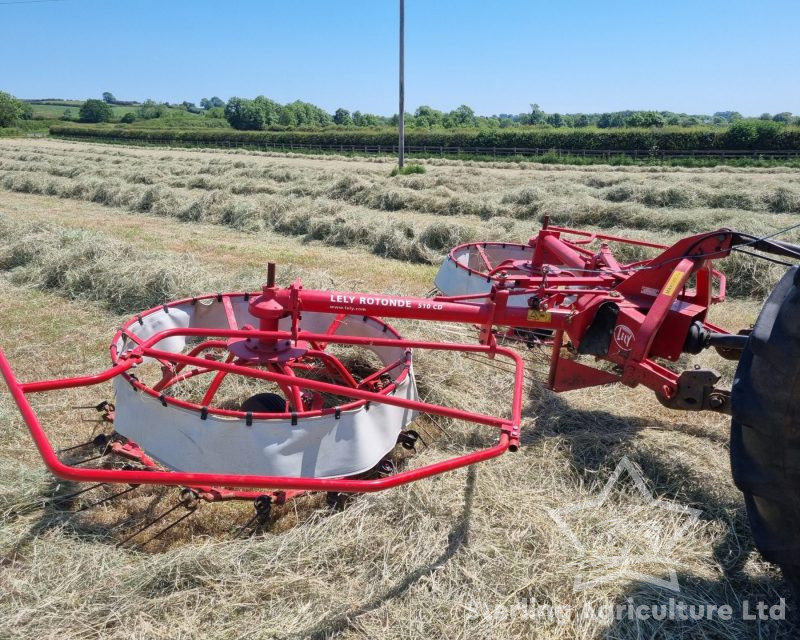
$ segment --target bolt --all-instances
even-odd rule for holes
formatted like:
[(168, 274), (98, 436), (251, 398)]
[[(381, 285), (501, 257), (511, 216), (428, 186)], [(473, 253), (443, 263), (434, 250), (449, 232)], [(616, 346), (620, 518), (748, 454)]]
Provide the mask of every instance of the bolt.
[(725, 399), (722, 395), (718, 394), (711, 394), (708, 399), (709, 406), (713, 409), (718, 409), (722, 407), (725, 403)]

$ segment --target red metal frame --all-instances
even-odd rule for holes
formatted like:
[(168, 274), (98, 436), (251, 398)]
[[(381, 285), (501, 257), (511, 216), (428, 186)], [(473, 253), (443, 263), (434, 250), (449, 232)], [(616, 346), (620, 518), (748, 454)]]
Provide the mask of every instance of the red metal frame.
[[(712, 261), (729, 255), (732, 232), (721, 230), (685, 238), (671, 247), (546, 225), (525, 248), (529, 258), (494, 267), (482, 249), (489, 243), (476, 245), (487, 270), (478, 273), (459, 263), (459, 267), (488, 277), (493, 284), (488, 294), (425, 298), (349, 292), (304, 290), (298, 281), (286, 288), (274, 287), (274, 268), (262, 292), (218, 294), (179, 301), (140, 314), (121, 328), (111, 345), (112, 367), (93, 376), (19, 383), (1, 349), (0, 370), (46, 465), (54, 475), (71, 481), (189, 486), (217, 500), (261, 495), (265, 492), (239, 492), (218, 487), (258, 488), (293, 492), (310, 490), (365, 492), (385, 489), (486, 460), (518, 447), (525, 364), (517, 351), (497, 344), (498, 327), (549, 330), (553, 334), (549, 385), (555, 392), (618, 381), (631, 386), (643, 384), (668, 400), (678, 389), (678, 374), (657, 363), (654, 358), (678, 359), (692, 322), (704, 323), (708, 306), (725, 298), (725, 278), (712, 268)], [(121, 375), (140, 391), (160, 398), (163, 402), (188, 409), (241, 418), (245, 412), (198, 405), (166, 395), (163, 391), (187, 376), (214, 373), (214, 380), (203, 402), (210, 403), (224, 375), (232, 374), (277, 383), (302, 411), (251, 415), (256, 419), (318, 416), (338, 408), (303, 407), (300, 389), (330, 393), (354, 399), (338, 409), (355, 408), (374, 401), (497, 428), (500, 440), (489, 448), (386, 477), (371, 479), (340, 478), (326, 479), (158, 471), (153, 464), (145, 470), (94, 469), (69, 466), (57, 457), (27, 398), (28, 394), (99, 384)], [(392, 395), (398, 380), (408, 374), (411, 349), (454, 351), (510, 358), (514, 366), (510, 417), (491, 416)], [(320, 359), (340, 380), (339, 384), (303, 378), (280, 366), (281, 354), (302, 349), (319, 355), (329, 343), (363, 346), (400, 346), (406, 350), (406, 361), (397, 361), (370, 376), (372, 383), (384, 372), (403, 367), (393, 382), (377, 388), (357, 382), (332, 359)], [(388, 338), (335, 335), (335, 328), (347, 316), (411, 318), (424, 321), (461, 323), (480, 327), (479, 344), (465, 344), (402, 339), (394, 330)], [(172, 329), (158, 332), (146, 340), (135, 339), (129, 327), (155, 311), (214, 297), (225, 305), (229, 329)], [(562, 357), (564, 339), (577, 348), (604, 303), (612, 303), (618, 311), (613, 340), (601, 358), (619, 366), (616, 374)], [(633, 244), (664, 251), (650, 261), (621, 265), (614, 258), (605, 241)], [(130, 369), (148, 357), (160, 361), (166, 374), (159, 384), (150, 388), (130, 375)], [(299, 329), (303, 312), (330, 313), (336, 318), (326, 333), (311, 333)], [(160, 341), (173, 336), (201, 337), (206, 340), (184, 355), (154, 348)], [(237, 328), (232, 303), (237, 296), (249, 301), (250, 313), (260, 320), (259, 328)], [(236, 356), (247, 338), (256, 345), (250, 353), (263, 354), (264, 368), (255, 368)], [(205, 349), (228, 347), (231, 352), (224, 362), (201, 357)], [(119, 354), (116, 344), (123, 335), (136, 345)], [(527, 306), (509, 305), (511, 296), (526, 296)], [(603, 241), (598, 252), (590, 251), (585, 245), (596, 240)], [(291, 318), (289, 330), (278, 330), (279, 319)], [(467, 245), (452, 251), (450, 260)]]
[[(291, 333), (282, 331), (270, 332), (237, 330), (174, 329), (158, 333), (133, 349), (117, 357), (117, 364), (105, 371), (91, 376), (23, 383), (17, 380), (4, 353), (0, 349), (0, 370), (45, 463), (54, 475), (72, 481), (186, 486), (195, 487), (202, 485), (300, 490), (318, 490), (344, 492), (366, 492), (385, 489), (488, 459), (518, 446), (522, 399), (524, 364), (519, 354), (504, 347), (471, 344), (439, 343), (420, 341), (402, 341), (403, 346), (410, 348), (483, 353), (509, 357), (515, 366), (512, 414), (509, 419), (460, 410), (416, 400), (409, 400), (385, 394), (308, 379), (288, 377), (282, 374), (157, 350), (150, 345), (172, 336), (210, 336), (233, 338), (252, 337), (266, 340), (291, 338)], [(91, 469), (66, 465), (56, 455), (26, 396), (31, 393), (94, 385), (125, 373), (146, 357), (152, 357), (181, 364), (203, 365), (213, 370), (234, 373), (264, 380), (283, 381), (305, 388), (322, 390), (371, 402), (379, 402), (494, 427), (499, 430), (499, 443), (489, 448), (387, 477), (372, 479), (328, 479), (173, 472), (148, 470)], [(299, 331), (296, 340), (324, 340), (345, 344), (380, 346), (397, 346), (398, 340), (307, 333)], [(168, 402), (193, 409), (200, 407), (170, 397)], [(244, 412), (216, 410), (223, 415), (245, 416)], [(142, 385), (141, 390), (159, 396), (157, 392)], [(283, 414), (266, 414), (275, 419)]]

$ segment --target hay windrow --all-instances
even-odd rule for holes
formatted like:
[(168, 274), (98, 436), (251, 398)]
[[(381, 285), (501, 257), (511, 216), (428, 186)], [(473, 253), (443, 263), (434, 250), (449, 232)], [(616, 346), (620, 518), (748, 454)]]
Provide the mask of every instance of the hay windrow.
[(96, 233), (64, 229), (53, 226), (37, 226), (0, 217), (0, 270), (8, 272), (11, 281), (45, 290), (52, 290), (69, 299), (99, 301), (113, 313), (133, 312), (150, 308), (171, 299), (191, 295), (199, 290), (216, 290), (221, 280), (201, 268), (191, 255), (175, 256), (157, 252), (145, 252), (134, 250), (124, 243)]
[(637, 229), (644, 237), (669, 243), (684, 234), (721, 227), (770, 231), (786, 226), (788, 217), (800, 211), (800, 171), (782, 168), (772, 170), (708, 169), (681, 169), (661, 167), (564, 167), (527, 163), (501, 168), (494, 164), (456, 161), (426, 162), (437, 170), (424, 175), (388, 177), (381, 162), (327, 157), (323, 161), (282, 154), (228, 153), (209, 151), (159, 151), (57, 142), (32, 150), (24, 143), (7, 141), (0, 149), (0, 186), (9, 190), (85, 200), (135, 211), (224, 225), (254, 233), (266, 228), (335, 246), (366, 246), (379, 255), (436, 264), (442, 255), (435, 239), (450, 224), (468, 225), (484, 240), (525, 240), (546, 214), (555, 222), (604, 229)]
[[(623, 576), (583, 593), (572, 590), (583, 559), (546, 511), (595, 497), (623, 455), (637, 463), (655, 496), (703, 510), (699, 521), (686, 530), (670, 559), (679, 574), (682, 601), (727, 603), (740, 612), (742, 600), (776, 602), (788, 593), (777, 572), (753, 550), (740, 495), (729, 478), (726, 419), (716, 416), (668, 412), (645, 390), (611, 386), (552, 396), (533, 383), (527, 388), (523, 445), (518, 453), (387, 492), (359, 497), (341, 512), (329, 511), (319, 498), (287, 508), (270, 528), (251, 539), (232, 541), (223, 533), (249, 514), (248, 508), (206, 508), (196, 523), (146, 552), (118, 551), (111, 528), (129, 513), (108, 507), (93, 521), (37, 508), (54, 490), (6, 393), (0, 394), (0, 627), (9, 638), (290, 638), (324, 637), (573, 638), (712, 637), (723, 638), (792, 638), (793, 629), (769, 622), (655, 622), (503, 618), (497, 608), (531, 601), (582, 607), (663, 602), (665, 592)], [(22, 193), (51, 193), (52, 199), (18, 195), (35, 206), (66, 204), (77, 219), (94, 198), (115, 213), (162, 215), (165, 233), (186, 234), (186, 248), (151, 250), (119, 233), (124, 225), (86, 231), (59, 224), (56, 205), (46, 226), (0, 213), (0, 342), (21, 376), (29, 379), (97, 370), (106, 365), (106, 342), (119, 317), (179, 295), (259, 285), (263, 272), (232, 268), (208, 247), (219, 241), (219, 253), (263, 230), (279, 231), (298, 254), (317, 244), (372, 247), (380, 236), (386, 255), (418, 246), (434, 262), (450, 245), (479, 238), (525, 241), (538, 225), (538, 215), (620, 208), (612, 225), (598, 213), (591, 224), (608, 232), (667, 242), (683, 234), (668, 225), (702, 221), (761, 234), (793, 220), (791, 195), (797, 191), (797, 172), (625, 170), (479, 166), (444, 160), (429, 163), (426, 175), (395, 177), (391, 193), (429, 198), (431, 209), (448, 200), (485, 206), (483, 211), (422, 212), (418, 202), (392, 212), (317, 193), (347, 174), (347, 183), (375, 198), (388, 171), (384, 161), (314, 160), (271, 154), (135, 150), (46, 141), (4, 141), (0, 146), (0, 185), (12, 179)], [(450, 355), (418, 353), (414, 357), (420, 392), (427, 399), (489, 412), (504, 405), (505, 373)], [(647, 513), (627, 482), (603, 506), (570, 521), (596, 560), (645, 546)], [(711, 321), (737, 327), (751, 324), (775, 273), (750, 270), (749, 258), (737, 255), (729, 264), (730, 285), (741, 299), (712, 309)], [(307, 286), (349, 290), (370, 284), (370, 274), (402, 265), (362, 251), (348, 266), (279, 270), (282, 283), (299, 274)], [(493, 441), (483, 427), (429, 422), (430, 442), (409, 465), (428, 463)], [(92, 429), (70, 407), (97, 399), (81, 390), (36, 399), (49, 427), (72, 443)], [(604, 198), (603, 191), (628, 182), (658, 194), (679, 184), (692, 188), (691, 208)], [(393, 321), (406, 336), (474, 340), (459, 327)], [(197, 222), (178, 223), (175, 213), (209, 195), (192, 215), (239, 231), (203, 226), (209, 245), (192, 241)], [(152, 491), (125, 507), (138, 516), (171, 503), (173, 493)], [(191, 188), (168, 183), (200, 175), (238, 187)], [(627, 568), (664, 577), (667, 565), (639, 560)], [(82, 167), (74, 178), (37, 170), (58, 165)], [(658, 521), (659, 536), (668, 537), (682, 523), (668, 517)], [(787, 192), (772, 205), (761, 203), (784, 182)], [(695, 362), (715, 367), (716, 356), (704, 352)], [(277, 191), (248, 192), (250, 181)], [(422, 294), (399, 286), (385, 287), (393, 293)], [(540, 207), (533, 218), (524, 219), (523, 207)], [(716, 208), (699, 192), (719, 194)], [(409, 269), (431, 269), (415, 262)], [(625, 258), (643, 257), (638, 249)]]

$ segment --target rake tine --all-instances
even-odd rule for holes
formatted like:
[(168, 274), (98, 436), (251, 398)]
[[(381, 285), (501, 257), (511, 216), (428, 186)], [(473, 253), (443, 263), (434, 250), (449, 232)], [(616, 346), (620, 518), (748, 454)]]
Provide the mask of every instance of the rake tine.
[(68, 494), (60, 496), (54, 496), (47, 501), (52, 502), (59, 502), (67, 500), (76, 497), (85, 493), (92, 490), (105, 485), (107, 483), (97, 483), (87, 488)]
[[(503, 365), (498, 365), (500, 364), (486, 362), (479, 359), (473, 358), (466, 355), (462, 355), (463, 358), (506, 373), (514, 374), (515, 370), (511, 368), (507, 368)], [(526, 373), (524, 377), (528, 382), (533, 383), (540, 382), (534, 377)]]
[(76, 513), (86, 511), (90, 509), (100, 505), (111, 501), (136, 489), (140, 486), (136, 485), (121, 491), (89, 504), (90, 505), (85, 505), (80, 508), (76, 510)]
[(91, 405), (86, 405), (72, 406), (71, 408), (75, 410), (85, 410), (92, 409), (99, 412), (103, 411), (107, 407), (111, 406), (113, 409), (113, 404), (108, 401), (104, 400), (97, 404)]
[(443, 427), (441, 425), (438, 421), (434, 419), (432, 415), (428, 415), (427, 417), (433, 425), (437, 427), (437, 428), (447, 440), (451, 439), (450, 435), (447, 430)]
[(134, 515), (130, 516), (124, 520), (109, 528), (108, 531), (111, 532), (115, 531), (131, 523), (138, 517), (134, 514)]
[[(104, 454), (107, 450), (108, 444), (111, 438), (108, 434), (101, 433), (89, 441), (58, 450), (56, 453), (60, 454), (83, 447), (91, 446), (104, 447)], [(95, 422), (94, 420), (89, 422)]]
[(49, 504), (56, 504), (75, 497), (102, 486), (107, 483), (99, 483), (70, 494), (66, 494), (61, 496), (53, 496), (48, 498), (44, 498), (39, 502), (26, 503), (25, 505), (21, 505), (22, 508), (27, 508), (31, 511), (43, 509)]
[(127, 537), (116, 545), (117, 548), (121, 547), (137, 535), (151, 527), (160, 521), (165, 517), (183, 505), (183, 501), (178, 503), (162, 514), (145, 525)]
[(75, 466), (82, 465), (89, 462), (99, 459), (105, 456), (106, 452), (104, 450), (104, 452), (96, 456), (91, 457), (77, 462), (72, 463), (72, 466)]
[[(254, 523), (259, 516), (259, 514), (255, 514), (249, 519), (247, 521), (236, 533), (233, 537), (234, 540), (239, 539), (242, 533)], [(256, 531), (254, 527), (250, 534), (250, 537)]]
[(61, 449), (57, 450), (55, 453), (60, 454), (80, 448), (92, 445), (94, 441), (91, 440), (86, 442), (75, 445)]
[(154, 535), (149, 539), (147, 541), (133, 547), (140, 549), (142, 548), (165, 533), (185, 519), (195, 514), (197, 510), (196, 508), (189, 511)]

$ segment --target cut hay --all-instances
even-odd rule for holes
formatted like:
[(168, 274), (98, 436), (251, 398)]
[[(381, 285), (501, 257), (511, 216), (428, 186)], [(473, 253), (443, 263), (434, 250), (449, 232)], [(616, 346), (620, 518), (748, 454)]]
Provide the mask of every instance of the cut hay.
[[(554, 396), (533, 382), (527, 386), (522, 447), (518, 453), (389, 492), (360, 496), (341, 512), (328, 509), (321, 496), (286, 508), (257, 536), (231, 541), (231, 527), (251, 513), (247, 505), (202, 508), (195, 521), (141, 551), (116, 549), (119, 522), (171, 504), (175, 492), (153, 491), (87, 518), (50, 504), (57, 484), (45, 473), (7, 393), (0, 393), (0, 636), (21, 640), (45, 638), (330, 638), (399, 637), (592, 639), (597, 638), (703, 637), (723, 639), (792, 638), (794, 630), (783, 623), (741, 620), (742, 601), (776, 603), (789, 593), (778, 572), (754, 551), (741, 499), (729, 476), (728, 421), (720, 416), (669, 412), (644, 390), (613, 386)], [(395, 284), (387, 274), (403, 268), (422, 276), (432, 270), (425, 262), (403, 263), (393, 258), (437, 260), (450, 245), (479, 238), (527, 241), (542, 215), (593, 215), (591, 228), (667, 243), (682, 234), (675, 226), (703, 223), (763, 234), (793, 221), (791, 195), (798, 192), (798, 172), (542, 168), (525, 163), (509, 169), (444, 160), (431, 162), (428, 174), (393, 178), (391, 189), (406, 205), (392, 213), (374, 206), (390, 181), (384, 160), (325, 159), (269, 154), (152, 150), (47, 141), (10, 140), (0, 143), (0, 184), (49, 224), (20, 220), (0, 198), (0, 342), (18, 371), (27, 379), (97, 370), (107, 364), (107, 341), (120, 317), (175, 297), (220, 289), (256, 288), (264, 274), (223, 260), (237, 242), (258, 251), (254, 238), (268, 229), (297, 256), (317, 254), (321, 246), (364, 247), (348, 261), (338, 249), (324, 249), (340, 259), (335, 266), (279, 269), (282, 284), (299, 274), (306, 286), (358, 291), (381, 276), (385, 292), (421, 295), (424, 288)], [(682, 523), (675, 517), (657, 518), (655, 528), (642, 527), (649, 514), (625, 479), (604, 504), (568, 522), (589, 550), (582, 555), (547, 512), (596, 497), (624, 455), (635, 463), (655, 496), (703, 511), (685, 531), (666, 562), (630, 558), (624, 568), (665, 579), (673, 568), (681, 585), (679, 595), (622, 575), (582, 592), (573, 589), (576, 574), (592, 563), (644, 548), (677, 532)], [(487, 411), (503, 408), (504, 372), (451, 355), (441, 357), (415, 353), (420, 393), (425, 399)], [(522, 617), (519, 612), (533, 603), (572, 608), (658, 604), (671, 596), (688, 603), (729, 604), (735, 613), (731, 621), (640, 622), (631, 619)], [(728, 267), (736, 303), (712, 309), (711, 321), (736, 328), (750, 324), (776, 274), (736, 255)], [(492, 441), (485, 429), (432, 419), (422, 424), (427, 444), (408, 465), (426, 464)], [(95, 428), (70, 407), (99, 400), (78, 390), (36, 398), (49, 428), (72, 445)], [(630, 182), (637, 195), (646, 190), (689, 189), (691, 208), (604, 198), (603, 191)], [(186, 237), (185, 247), (150, 250), (125, 232), (133, 219), (162, 226), (164, 236)], [(474, 341), (472, 329), (393, 322), (407, 336)], [(234, 187), (190, 188), (168, 183), (202, 175), (232, 186), (250, 179), (276, 191), (236, 193)], [(69, 207), (70, 225), (89, 225), (90, 200), (109, 207), (108, 229), (67, 229), (60, 207)], [(191, 215), (217, 228), (179, 221), (177, 214), (199, 202)], [(81, 165), (80, 175), (53, 175), (46, 167)], [(788, 190), (770, 205), (762, 198), (783, 185)], [(710, 366), (718, 359), (705, 354), (686, 362)], [(527, 206), (540, 207), (530, 220), (518, 215)], [(721, 193), (714, 208), (702, 193)]]

